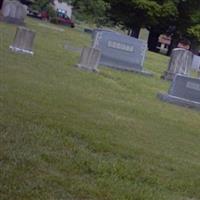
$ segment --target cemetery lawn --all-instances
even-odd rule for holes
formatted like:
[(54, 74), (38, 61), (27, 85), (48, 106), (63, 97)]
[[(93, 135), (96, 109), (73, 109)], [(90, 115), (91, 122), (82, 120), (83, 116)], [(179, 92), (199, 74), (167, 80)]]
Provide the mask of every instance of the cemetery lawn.
[(200, 200), (200, 112), (159, 101), (156, 97), (157, 92), (169, 89), (169, 82), (161, 80), (160, 76), (167, 66), (168, 57), (148, 52), (145, 64), (145, 68), (154, 72), (155, 77), (147, 77), (132, 73), (123, 72), (106, 68), (100, 68), (100, 74), (80, 70), (74, 67), (79, 58), (79, 53), (65, 50), (63, 44), (68, 43), (77, 47), (82, 47), (90, 44), (90, 36), (78, 29), (64, 28), (64, 32), (58, 29), (54, 29), (55, 25), (49, 24), (50, 28), (39, 26), (40, 21), (27, 18), (27, 26), (37, 31), (36, 41), (34, 47), (35, 55), (31, 56), (11, 53), (8, 48), (15, 34), (16, 26), (0, 23), (0, 200), (7, 200), (96, 200)]

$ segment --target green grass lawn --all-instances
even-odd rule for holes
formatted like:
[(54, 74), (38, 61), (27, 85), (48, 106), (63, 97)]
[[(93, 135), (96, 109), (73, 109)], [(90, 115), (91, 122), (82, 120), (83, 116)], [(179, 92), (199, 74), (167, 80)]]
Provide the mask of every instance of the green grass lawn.
[(100, 68), (100, 74), (80, 70), (73, 66), (78, 62), (79, 54), (74, 52), (69, 52), (64, 49), (65, 42), (69, 42), (78, 47), (90, 44), (90, 36), (77, 29), (65, 28), (64, 32), (38, 26), (39, 21), (28, 19), (27, 26), (37, 31), (36, 41), (34, 46), (35, 56), (10, 53), (8, 47), (14, 37), (16, 26), (0, 23), (0, 145), (0, 200), (31, 200), (35, 199), (48, 200), (200, 200), (200, 112), (159, 101), (156, 97), (157, 92), (169, 89), (169, 82), (161, 80), (160, 76), (167, 66), (168, 58), (164, 56), (148, 52), (145, 64), (145, 68), (154, 72), (155, 76), (151, 78), (132, 73), (118, 71), (107, 68)]

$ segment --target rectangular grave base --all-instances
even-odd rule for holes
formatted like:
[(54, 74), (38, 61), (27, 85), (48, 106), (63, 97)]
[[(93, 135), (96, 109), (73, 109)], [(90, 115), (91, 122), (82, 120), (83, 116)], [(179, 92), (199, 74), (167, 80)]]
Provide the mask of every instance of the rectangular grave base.
[(99, 72), (99, 70), (97, 69), (92, 68), (85, 65), (77, 64), (76, 67), (77, 67), (81, 69), (82, 69), (93, 72)]
[(14, 52), (21, 53), (23, 53), (32, 55), (35, 53), (32, 51), (23, 49), (15, 47), (11, 45), (9, 48)]
[(186, 99), (177, 97), (172, 95), (170, 95), (167, 93), (158, 93), (157, 96), (160, 100), (168, 102), (174, 104), (181, 106), (195, 109), (199, 111), (200, 111), (200, 103), (195, 101), (191, 101)]
[(124, 71), (136, 73), (146, 76), (153, 76), (153, 73), (148, 71), (136, 69), (134, 68), (129, 68), (125, 67), (127, 68), (122, 67), (118, 67), (114, 66), (116, 67), (106, 65), (102, 65), (103, 67), (107, 67), (122, 71)]

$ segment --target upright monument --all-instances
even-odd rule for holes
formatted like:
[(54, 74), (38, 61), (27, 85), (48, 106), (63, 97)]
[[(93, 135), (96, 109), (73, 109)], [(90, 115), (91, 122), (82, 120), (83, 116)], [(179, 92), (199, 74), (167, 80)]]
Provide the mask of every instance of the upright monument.
[(14, 0), (13, 1), (7, 0), (5, 0), (3, 3), (1, 13), (2, 13), (2, 17), (3, 21), (10, 23), (18, 24), (19, 25), (23, 25), (24, 23), (25, 18), (27, 14), (27, 11), (25, 6), (18, 1)]
[(189, 75), (189, 70), (192, 66), (193, 58), (193, 53), (188, 50), (181, 48), (177, 48), (173, 49), (170, 60), (167, 71), (165, 71), (163, 75), (160, 77), (166, 80), (173, 80), (176, 74)]

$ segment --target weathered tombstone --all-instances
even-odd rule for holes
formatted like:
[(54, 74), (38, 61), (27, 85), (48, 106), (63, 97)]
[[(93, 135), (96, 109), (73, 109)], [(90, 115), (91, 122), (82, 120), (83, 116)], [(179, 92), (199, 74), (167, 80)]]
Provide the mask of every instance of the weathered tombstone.
[(165, 71), (163, 76), (160, 77), (166, 80), (173, 80), (173, 79), (177, 73), (179, 74), (188, 75), (189, 73), (189, 69), (191, 68), (192, 64), (193, 56), (192, 52), (189, 51), (182, 48), (175, 48), (172, 52), (170, 60), (167, 71)]
[(18, 1), (14, 0), (13, 1), (7, 0), (3, 3), (2, 11), (3, 21), (5, 21), (9, 23), (12, 23), (22, 25), (24, 24), (24, 20), (27, 14), (27, 10), (26, 10), (25, 6)]
[(83, 49), (81, 55), (79, 64), (77, 66), (80, 68), (86, 69), (92, 71), (98, 71), (97, 69), (98, 67), (101, 55), (101, 51), (100, 50), (95, 48), (86, 47), (84, 48)]
[(193, 56), (192, 69), (198, 72), (197, 73), (197, 74), (200, 79), (200, 56), (195, 55)]
[(24, 27), (18, 27), (17, 29), (13, 43), (10, 47), (10, 48), (12, 51), (26, 53), (33, 54), (33, 44), (36, 33), (36, 32)]
[(147, 29), (143, 28), (142, 30), (141, 28), (139, 35), (139, 39), (146, 41), (148, 41), (149, 35), (149, 31)]
[(200, 79), (196, 78), (189, 77), (184, 75), (176, 74), (176, 75), (172, 83), (171, 87), (168, 92), (169, 93), (159, 93), (158, 96), (160, 99), (165, 101), (183, 106), (194, 108), (200, 110)]
[(118, 33), (111, 31), (106, 31), (102, 30), (100, 31), (96, 31), (95, 34), (95, 38), (93, 42), (93, 47), (96, 48), (100, 49), (102, 53), (100, 61), (100, 64), (113, 68), (141, 73), (147, 75), (152, 75), (152, 74), (143, 70), (143, 65), (147, 48), (147, 43), (144, 41)]
[(93, 42), (94, 42), (97, 35), (97, 33), (102, 32), (115, 32), (113, 30), (100, 28), (95, 28), (94, 30), (93, 28), (92, 35)]

